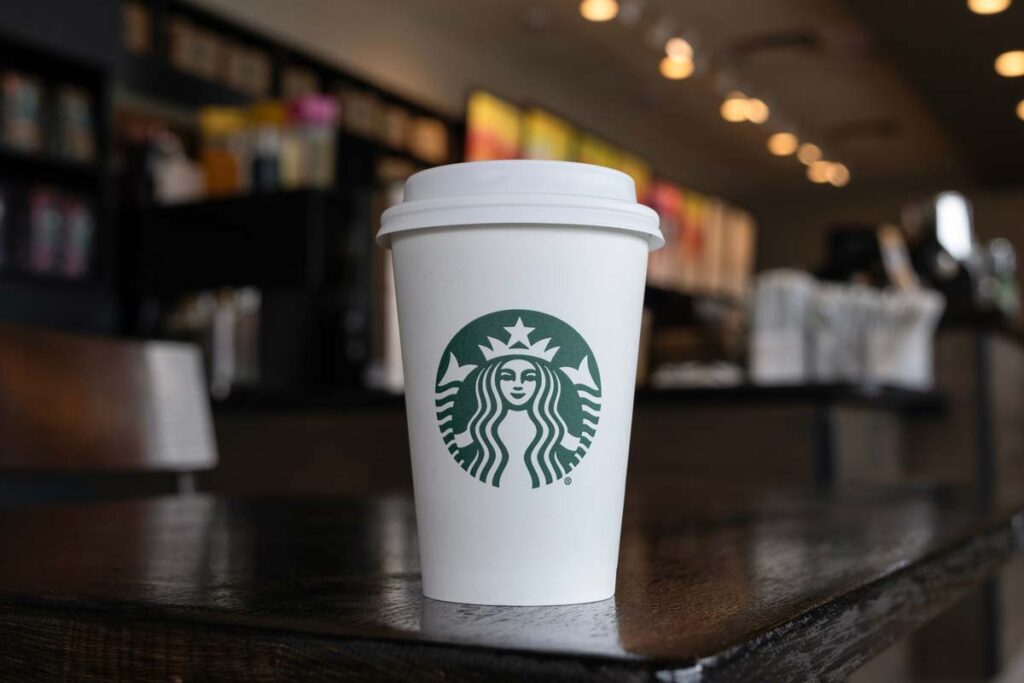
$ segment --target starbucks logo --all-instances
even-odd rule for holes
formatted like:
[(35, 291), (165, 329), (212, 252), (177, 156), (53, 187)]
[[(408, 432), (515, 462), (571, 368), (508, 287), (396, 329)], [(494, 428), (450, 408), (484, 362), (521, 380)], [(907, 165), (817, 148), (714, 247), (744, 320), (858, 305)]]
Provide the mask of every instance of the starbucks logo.
[(585, 457), (597, 429), (601, 404), (601, 384), (596, 359), (584, 339), (571, 327), (553, 316), (530, 310), (505, 310), (482, 316), (463, 327), (445, 348), (438, 368), (435, 399), (441, 437), (457, 463), (470, 475), (495, 487), (516, 480), (535, 489), (562, 479)]

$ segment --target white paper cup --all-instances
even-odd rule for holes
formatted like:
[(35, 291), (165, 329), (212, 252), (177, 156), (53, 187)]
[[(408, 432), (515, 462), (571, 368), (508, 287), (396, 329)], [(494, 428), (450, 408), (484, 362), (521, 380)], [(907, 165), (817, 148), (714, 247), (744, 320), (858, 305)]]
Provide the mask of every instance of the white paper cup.
[(614, 592), (648, 249), (662, 246), (656, 213), (636, 203), (633, 182), (627, 175), (599, 167), (566, 162), (498, 161), (449, 165), (418, 173), (407, 181), (405, 202), (384, 212), (378, 243), (393, 250), (424, 595), (445, 601), (506, 605), (570, 604), (608, 599)]

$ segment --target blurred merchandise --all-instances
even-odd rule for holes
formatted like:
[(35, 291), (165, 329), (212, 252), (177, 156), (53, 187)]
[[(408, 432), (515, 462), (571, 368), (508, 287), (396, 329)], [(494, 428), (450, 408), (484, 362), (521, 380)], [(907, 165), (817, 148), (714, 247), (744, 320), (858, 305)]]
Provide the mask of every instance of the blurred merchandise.
[(408, 143), (409, 152), (414, 156), (431, 164), (441, 164), (448, 161), (449, 153), (449, 144), (447, 128), (441, 120), (430, 117), (419, 116), (413, 119), (409, 134)]
[(14, 71), (5, 71), (0, 74), (0, 131), (3, 144), (17, 150), (34, 153), (42, 151), (44, 135), (43, 110), (43, 84), (36, 78)]
[(285, 109), (279, 102), (264, 102), (249, 108), (249, 122), (252, 132), (252, 153), (251, 178), (253, 191), (269, 192), (278, 189), (281, 184), (281, 164), (282, 128), (285, 122)]
[(153, 200), (158, 203), (169, 204), (192, 201), (202, 197), (206, 189), (205, 176), (202, 168), (186, 156), (181, 138), (169, 131), (161, 129), (155, 132), (149, 157), (149, 165), (152, 175)]
[(378, 96), (371, 91), (349, 86), (339, 89), (339, 100), (341, 104), (342, 118), (342, 125), (346, 131), (368, 139), (379, 139), (380, 124), (384, 119), (384, 104)]
[(260, 346), (262, 295), (259, 290), (252, 288), (224, 289), (215, 292), (205, 291), (183, 296), (170, 310), (165, 319), (164, 332), (173, 338), (196, 343), (202, 348), (206, 363), (211, 394), (216, 398), (225, 399), (236, 388), (257, 386), (260, 381)]
[(404, 149), (411, 136), (411, 130), (413, 125), (412, 116), (404, 107), (397, 105), (387, 105), (384, 112), (382, 138), (383, 143), (398, 150)]
[(334, 186), (337, 148), (336, 141), (336, 129), (339, 111), (337, 102), (332, 98), (321, 95), (309, 95), (293, 101), (289, 109), (289, 118), (293, 131), (290, 144), (296, 145), (294, 153), (299, 161), (295, 168), (295, 174), (287, 173), (288, 185), (326, 189)]
[(222, 39), (213, 32), (199, 26), (181, 16), (172, 16), (169, 21), (168, 35), (169, 41), (168, 59), (173, 66), (187, 73), (210, 80), (218, 80), (225, 60), (225, 45)]
[(55, 193), (50, 189), (38, 188), (31, 192), (29, 199), (29, 216), (28, 270), (37, 275), (46, 275), (57, 271), (63, 223), (59, 201)]
[(224, 81), (227, 85), (244, 93), (256, 97), (266, 97), (270, 94), (271, 84), (271, 66), (269, 56), (262, 51), (232, 42), (224, 42), (223, 47), (225, 62)]
[(751, 381), (756, 384), (803, 384), (812, 380), (808, 334), (816, 282), (807, 274), (799, 271), (777, 270), (758, 275), (753, 291), (750, 320), (749, 372)]
[(933, 383), (933, 351), (935, 331), (944, 308), (944, 300), (940, 293), (923, 289), (901, 291), (876, 289), (860, 284), (835, 284), (821, 283), (799, 271), (771, 271), (758, 276), (752, 303), (750, 345), (750, 379), (757, 384), (844, 383), (862, 385), (882, 385), (916, 389), (930, 389)]
[(61, 86), (56, 89), (55, 104), (56, 110), (54, 152), (57, 156), (80, 162), (91, 162), (95, 160), (96, 150), (95, 124), (93, 118), (93, 104), (91, 96), (84, 90), (70, 86)]
[(204, 107), (199, 113), (199, 122), (202, 139), (200, 158), (205, 177), (207, 195), (220, 196), (239, 193), (248, 190), (248, 157), (245, 132), (245, 120), (243, 110), (225, 107)]
[(282, 68), (281, 75), (281, 97), (286, 101), (309, 95), (317, 94), (320, 90), (319, 78), (316, 73), (306, 68), (290, 65)]
[(152, 48), (152, 20), (150, 12), (146, 5), (136, 0), (124, 0), (121, 5), (122, 25), (122, 44), (126, 51), (136, 54), (144, 54), (150, 52)]
[(91, 257), (96, 230), (95, 217), (84, 202), (71, 198), (65, 198), (63, 203), (64, 215), (63, 220), (64, 230), (61, 269), (64, 276), (73, 279), (79, 279), (89, 274)]

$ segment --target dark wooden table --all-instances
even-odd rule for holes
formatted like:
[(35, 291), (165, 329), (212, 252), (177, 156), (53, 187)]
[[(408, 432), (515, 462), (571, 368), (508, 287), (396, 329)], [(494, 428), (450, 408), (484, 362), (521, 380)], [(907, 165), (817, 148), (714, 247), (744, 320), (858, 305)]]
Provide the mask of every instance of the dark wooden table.
[(866, 492), (827, 497), (790, 493), (747, 495), (714, 487), (666, 486), (661, 490), (630, 491), (625, 519), (617, 596), (606, 602), (564, 607), (504, 608), (442, 603), (421, 598), (412, 504), (404, 497), (364, 500), (234, 500), (203, 496), (86, 505), (25, 508), (0, 512), (0, 676), (6, 680), (411, 680), (778, 680), (839, 679), (972, 589), (1013, 553), (1024, 521), (1015, 511), (987, 512), (956, 496), (928, 491)]

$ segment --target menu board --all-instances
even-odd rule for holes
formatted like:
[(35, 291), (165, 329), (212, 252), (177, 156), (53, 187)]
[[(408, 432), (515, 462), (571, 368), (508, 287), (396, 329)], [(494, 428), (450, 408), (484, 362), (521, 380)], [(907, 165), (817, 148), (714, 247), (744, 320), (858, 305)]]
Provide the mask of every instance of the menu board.
[(738, 298), (745, 296), (754, 264), (756, 225), (752, 216), (718, 198), (708, 196), (656, 177), (650, 165), (643, 159), (611, 144), (596, 135), (580, 132), (569, 122), (539, 108), (521, 109), (486, 92), (477, 91), (470, 96), (467, 113), (466, 159), (470, 161), (517, 158), (579, 161), (620, 170), (634, 178), (638, 200), (652, 207), (659, 214), (661, 229), (666, 241), (665, 248), (650, 253), (648, 281), (653, 286), (687, 293), (720, 295)]
[(467, 105), (467, 118), (466, 161), (474, 161), (520, 158), (521, 146), (521, 110), (513, 105), (486, 92), (476, 91), (470, 95)]
[(651, 168), (645, 161), (634, 155), (624, 152), (619, 154), (618, 166), (617, 169), (631, 176), (635, 183), (637, 199), (644, 203), (648, 203), (648, 194), (651, 188), (652, 172)]
[(522, 158), (529, 159), (558, 160), (567, 161), (573, 159), (576, 136), (576, 131), (568, 122), (541, 109), (533, 108), (524, 113), (522, 124)]
[(620, 158), (620, 151), (612, 145), (593, 135), (585, 134), (581, 135), (577, 158), (579, 162), (614, 168), (618, 166)]

